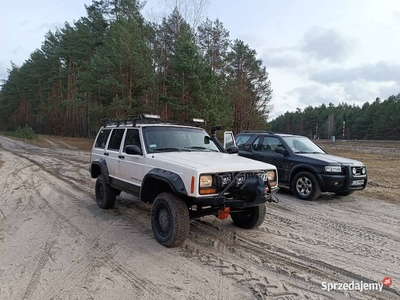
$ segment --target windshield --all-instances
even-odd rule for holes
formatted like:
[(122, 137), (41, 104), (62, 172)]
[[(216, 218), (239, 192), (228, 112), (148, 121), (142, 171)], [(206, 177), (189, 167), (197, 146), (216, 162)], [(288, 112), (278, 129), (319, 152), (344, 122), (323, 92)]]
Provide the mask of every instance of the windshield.
[(152, 126), (143, 128), (144, 141), (148, 153), (172, 152), (177, 151), (184, 151), (188, 152), (193, 151), (214, 151), (219, 152), (218, 148), (203, 129), (198, 128), (163, 126)]
[(282, 137), (283, 139), (291, 149), (294, 153), (321, 153), (325, 154), (325, 153), (322, 149), (309, 139), (305, 137), (295, 136), (289, 136), (285, 137)]

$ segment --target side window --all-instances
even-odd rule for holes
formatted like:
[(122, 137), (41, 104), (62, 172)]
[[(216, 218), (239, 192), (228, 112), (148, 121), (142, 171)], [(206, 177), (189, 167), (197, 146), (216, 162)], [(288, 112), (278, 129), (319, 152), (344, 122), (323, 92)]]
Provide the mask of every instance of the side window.
[(252, 146), (253, 150), (257, 151), (261, 151), (261, 138), (260, 136), (253, 142)]
[(95, 149), (96, 148), (104, 149), (109, 135), (111, 131), (110, 129), (102, 129), (98, 135), (95, 145)]
[(263, 151), (275, 151), (275, 150), (278, 146), (282, 146), (282, 145), (279, 139), (275, 137), (264, 137), (263, 144)]
[(243, 148), (246, 143), (251, 137), (251, 135), (240, 135), (235, 137), (237, 147), (239, 148)]
[(260, 151), (265, 152), (272, 152), (272, 149), (269, 142), (269, 138), (267, 137), (263, 137), (262, 143), (261, 143), (260, 147)]
[(122, 139), (125, 129), (114, 129), (112, 132), (108, 146), (107, 150), (119, 151)]
[(124, 153), (125, 151), (126, 146), (131, 145), (135, 145), (142, 149), (139, 134), (139, 130), (137, 129), (127, 129), (123, 150)]

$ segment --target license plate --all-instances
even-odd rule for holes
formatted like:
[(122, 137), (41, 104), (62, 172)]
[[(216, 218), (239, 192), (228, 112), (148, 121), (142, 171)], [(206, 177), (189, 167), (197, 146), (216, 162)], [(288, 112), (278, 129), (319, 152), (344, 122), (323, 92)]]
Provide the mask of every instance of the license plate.
[(364, 180), (355, 180), (352, 182), (352, 186), (356, 186), (363, 185), (364, 184)]

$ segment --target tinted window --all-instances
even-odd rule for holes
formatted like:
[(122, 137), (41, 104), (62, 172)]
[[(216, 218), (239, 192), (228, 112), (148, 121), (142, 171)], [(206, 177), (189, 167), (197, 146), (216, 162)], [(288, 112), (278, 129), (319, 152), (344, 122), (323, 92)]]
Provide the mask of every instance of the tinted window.
[(110, 141), (107, 149), (110, 150), (112, 150), (119, 151), (119, 150), (124, 132), (125, 129), (114, 129), (111, 135)]
[(261, 151), (267, 152), (270, 151), (275, 151), (275, 150), (278, 146), (282, 146), (282, 145), (279, 139), (275, 137), (271, 137), (265, 136), (263, 139), (260, 152)]
[(236, 143), (238, 148), (242, 148), (251, 137), (251, 135), (239, 135), (235, 137)]
[(252, 147), (255, 151), (261, 151), (261, 137), (259, 137), (253, 142)]
[(140, 149), (142, 148), (141, 146), (139, 134), (139, 130), (137, 129), (128, 129), (126, 135), (123, 150), (124, 153), (125, 151), (126, 146), (131, 145), (135, 145), (139, 147)]
[(107, 129), (102, 129), (98, 135), (95, 145), (95, 148), (99, 148), (103, 149), (105, 148), (108, 137), (111, 131), (112, 130)]

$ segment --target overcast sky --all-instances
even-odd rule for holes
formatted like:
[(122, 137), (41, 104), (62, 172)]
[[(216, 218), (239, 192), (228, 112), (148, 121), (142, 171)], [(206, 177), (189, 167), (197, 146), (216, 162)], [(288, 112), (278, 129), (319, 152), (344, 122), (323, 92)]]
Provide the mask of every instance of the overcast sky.
[[(230, 39), (241, 39), (258, 53), (269, 74), (273, 90), (273, 110), (271, 116), (273, 118), (287, 111), (294, 111), (298, 108), (332, 103), (336, 105), (343, 102), (360, 106), (364, 103), (374, 101), (377, 96), (384, 100), (391, 95), (400, 93), (400, 0), (394, 0), (237, 0), (210, 0), (202, 15), (212, 20), (219, 19), (230, 33)], [(0, 38), (0, 79), (6, 79), (11, 61), (20, 66), (36, 48), (40, 48), (46, 32), (62, 28), (67, 20), (71, 23), (86, 15), (84, 4), (90, 4), (92, 0), (30, 0), (8, 1), (2, 0), (0, 12), (0, 27), (2, 31)], [(145, 8), (142, 12), (146, 18), (155, 20), (166, 10), (162, 0), (148, 0)]]

